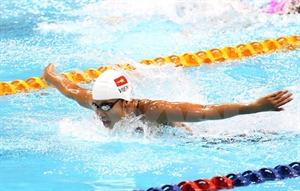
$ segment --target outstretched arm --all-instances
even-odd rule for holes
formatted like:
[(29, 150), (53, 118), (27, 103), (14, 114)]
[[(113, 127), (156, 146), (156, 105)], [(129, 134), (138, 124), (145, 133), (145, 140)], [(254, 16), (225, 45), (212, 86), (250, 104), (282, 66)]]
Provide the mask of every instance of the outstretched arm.
[(143, 111), (141, 112), (145, 114), (145, 118), (152, 121), (163, 122), (197, 122), (205, 120), (214, 120), (223, 119), (239, 115), (247, 114), (251, 114), (259, 112), (270, 111), (280, 111), (284, 109), (281, 107), (292, 100), (292, 94), (285, 90), (281, 90), (265, 96), (260, 98), (253, 102), (249, 104), (231, 104), (209, 105), (204, 105), (188, 103), (183, 103), (181, 102), (175, 103), (163, 101), (145, 101), (142, 107), (141, 107)]
[(91, 103), (92, 101), (92, 97), (91, 90), (83, 88), (80, 87), (71, 81), (60, 75), (56, 73), (55, 74), (54, 66), (53, 64), (49, 64), (44, 70), (44, 76), (43, 74), (44, 79), (50, 83), (60, 91), (63, 95), (76, 101), (82, 106), (89, 109), (92, 109)]

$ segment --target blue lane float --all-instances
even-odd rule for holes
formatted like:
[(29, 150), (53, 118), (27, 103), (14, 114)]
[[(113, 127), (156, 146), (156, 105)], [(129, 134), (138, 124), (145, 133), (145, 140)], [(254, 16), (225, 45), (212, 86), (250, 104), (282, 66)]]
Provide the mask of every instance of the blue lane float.
[(251, 184), (255, 184), (262, 183), (266, 181), (273, 181), (280, 180), (288, 178), (294, 178), (300, 176), (300, 162), (293, 162), (289, 164), (277, 165), (275, 168), (265, 167), (258, 170), (247, 170), (242, 173), (231, 173), (225, 176), (216, 176), (210, 179), (198, 179), (194, 181), (188, 181), (190, 180), (183, 181), (178, 184), (167, 184), (160, 187), (152, 187), (146, 190), (133, 190), (136, 191), (209, 191), (213, 190), (216, 191), (222, 189), (231, 189), (237, 187), (247, 186)]

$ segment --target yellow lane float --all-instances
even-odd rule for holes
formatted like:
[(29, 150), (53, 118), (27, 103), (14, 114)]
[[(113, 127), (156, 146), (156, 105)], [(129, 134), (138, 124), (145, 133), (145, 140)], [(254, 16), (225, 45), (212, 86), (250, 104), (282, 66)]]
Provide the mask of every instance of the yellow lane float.
[[(169, 63), (173, 63), (177, 66), (184, 67), (194, 67), (199, 66), (202, 64), (210, 64), (218, 62), (224, 62), (230, 60), (240, 59), (257, 55), (271, 53), (278, 51), (286, 51), (298, 49), (300, 46), (300, 35), (295, 35), (291, 36), (280, 37), (276, 39), (269, 39), (261, 41), (257, 41), (251, 42), (247, 44), (240, 44), (236, 46), (229, 46), (222, 48), (213, 48), (209, 50), (201, 50), (197, 52), (193, 53), (185, 53), (181, 55), (176, 55), (176, 54), (168, 56), (142, 60), (140, 63), (148, 65), (161, 65)], [(24, 92), (28, 92), (34, 90), (44, 89), (49, 87), (45, 81), (42, 77), (31, 77), (25, 80), (15, 80), (11, 82), (0, 82), (0, 96)], [(79, 71), (67, 72), (62, 72), (61, 75), (63, 75), (68, 79), (72, 81), (77, 84), (89, 83), (96, 78), (107, 69), (112, 69), (112, 66), (101, 66), (98, 69), (92, 68), (87, 69), (83, 72)], [(127, 64), (117, 64), (116, 66), (125, 70), (131, 71), (136, 69), (134, 66)]]

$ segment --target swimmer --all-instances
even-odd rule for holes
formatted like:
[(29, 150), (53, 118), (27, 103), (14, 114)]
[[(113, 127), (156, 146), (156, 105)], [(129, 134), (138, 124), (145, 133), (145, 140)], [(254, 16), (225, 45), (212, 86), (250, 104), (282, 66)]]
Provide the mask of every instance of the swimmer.
[(112, 129), (117, 122), (127, 115), (141, 116), (141, 120), (157, 123), (157, 125), (162, 124), (185, 129), (191, 131), (183, 122), (199, 122), (207, 120), (216, 120), (223, 119), (245, 114), (250, 114), (268, 111), (279, 111), (283, 110), (283, 106), (292, 100), (292, 93), (289, 93), (288, 90), (281, 90), (262, 97), (253, 102), (247, 104), (233, 103), (214, 105), (204, 105), (186, 102), (172, 102), (161, 100), (135, 99), (131, 97), (132, 88), (130, 83), (126, 76), (114, 70), (107, 70), (100, 75), (95, 81), (92, 90), (80, 87), (66, 78), (56, 73), (53, 64), (49, 64), (44, 70), (44, 79), (55, 87), (65, 96), (76, 101), (80, 105), (88, 109), (94, 110), (99, 117), (106, 128)]
[(287, 0), (287, 3), (285, 7), (285, 13), (290, 14), (299, 14), (300, 12), (300, 0)]
[(262, 12), (272, 14), (299, 14), (300, 12), (300, 0), (273, 0), (267, 4), (262, 8)]

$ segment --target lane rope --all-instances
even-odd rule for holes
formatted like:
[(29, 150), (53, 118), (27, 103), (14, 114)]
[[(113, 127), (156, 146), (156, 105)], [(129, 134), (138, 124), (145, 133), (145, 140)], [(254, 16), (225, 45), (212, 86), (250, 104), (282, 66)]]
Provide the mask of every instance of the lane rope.
[(210, 179), (198, 179), (194, 181), (186, 180), (181, 182), (177, 184), (167, 184), (160, 187), (152, 187), (146, 190), (133, 190), (136, 191), (215, 191), (223, 189), (232, 189), (236, 187), (247, 186), (251, 184), (257, 184), (262, 183), (266, 181), (270, 181), (281, 180), (288, 178), (295, 178), (300, 176), (300, 162), (293, 162), (288, 165), (284, 164), (285, 165), (278, 165), (274, 168), (265, 167), (258, 170), (248, 170), (242, 173), (231, 173), (225, 176), (221, 176), (219, 175), (215, 176)]
[[(240, 59), (257, 55), (276, 52), (277, 51), (285, 51), (294, 50), (300, 48), (300, 35), (294, 35), (292, 36), (283, 36), (276, 39), (269, 39), (261, 41), (254, 41), (247, 44), (240, 44), (236, 46), (229, 46), (222, 48), (215, 48), (208, 50), (203, 50), (193, 53), (185, 53), (181, 55), (176, 55), (176, 54), (164, 57), (159, 57), (152, 59), (146, 59), (141, 61), (140, 64), (151, 65), (160, 65), (172, 63), (179, 67), (185, 67), (183, 68), (200, 66), (202, 64), (210, 64), (218, 62), (224, 62), (230, 60)], [(31, 77), (23, 81), (19, 79), (11, 82), (0, 82), (0, 96), (39, 90), (50, 87), (42, 77)], [(112, 69), (112, 66), (102, 66), (97, 69), (93, 68), (86, 69), (84, 72), (80, 71), (62, 72), (61, 75), (64, 75), (68, 79), (77, 84), (80, 83), (88, 83), (96, 78), (107, 69)], [(115, 66), (122, 68), (122, 69), (131, 71), (137, 69), (133, 66), (128, 64), (118, 64)]]
[(278, 51), (285, 51), (294, 50), (300, 48), (300, 35), (293, 35), (295, 36), (284, 37), (280, 37), (276, 39), (269, 39), (261, 41), (254, 41), (247, 44), (240, 44), (236, 46), (229, 46), (222, 48), (215, 48), (208, 50), (201, 50), (195, 53), (185, 53), (181, 55), (172, 55), (165, 57), (158, 57), (154, 59), (150, 60), (142, 60), (141, 62), (142, 64), (151, 65), (149, 64), (161, 65), (167, 63), (173, 63), (177, 66), (188, 67), (192, 67), (199, 66), (202, 64), (211, 64), (217, 62), (224, 62), (228, 60), (242, 59), (242, 58), (254, 56), (262, 54), (271, 53)]

